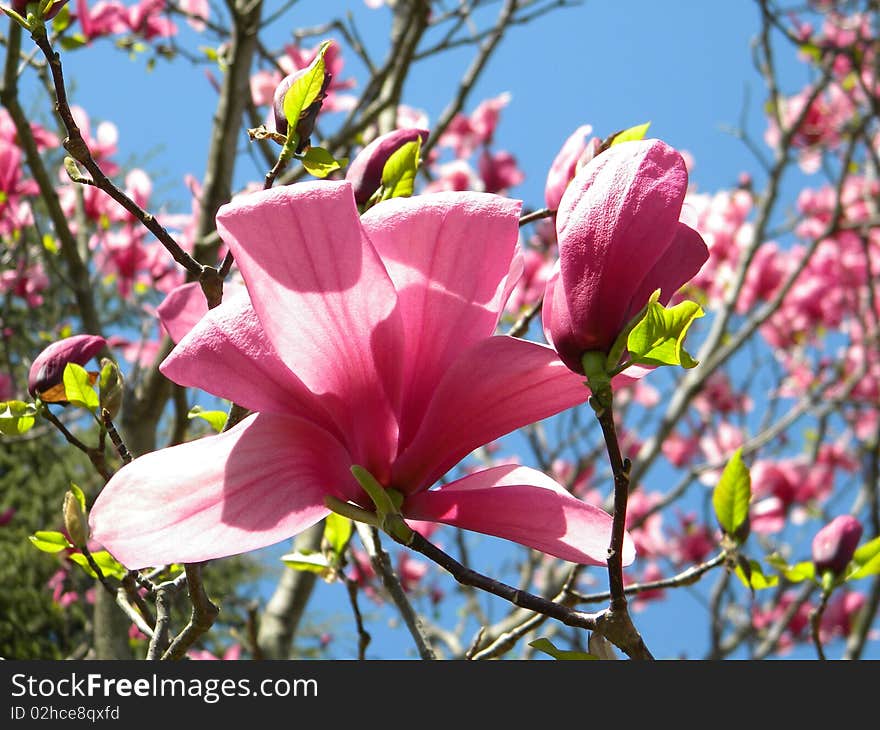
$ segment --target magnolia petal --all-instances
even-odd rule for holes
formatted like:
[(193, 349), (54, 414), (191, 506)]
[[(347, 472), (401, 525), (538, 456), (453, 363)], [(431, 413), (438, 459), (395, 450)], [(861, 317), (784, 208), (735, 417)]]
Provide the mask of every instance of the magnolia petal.
[(535, 422), (586, 401), (590, 393), (582, 378), (568, 370), (550, 347), (506, 336), (494, 336), (481, 341), (456, 360), (439, 383), (416, 436), (398, 460), (393, 477), (394, 486), (407, 494), (428, 487), (474, 449), (529, 423)]
[(597, 156), (579, 172), (562, 197), (557, 218), (562, 281), (577, 342), (564, 344), (573, 351), (608, 350), (625, 324), (635, 294), (644, 278), (664, 255), (678, 229), (680, 212), (687, 187), (687, 171), (681, 154), (658, 139), (622, 143)]
[(139, 457), (115, 474), (99, 495), (90, 513), (91, 535), (130, 569), (180, 562), (198, 562), (253, 550), (281, 541), (311, 526), (328, 513), (323, 500), (328, 493), (344, 500), (357, 494), (356, 485), (349, 472), (350, 458), (343, 446), (327, 432), (305, 420), (257, 413), (228, 431)]
[(246, 292), (240, 292), (206, 313), (182, 339), (160, 366), (161, 373), (177, 384), (200, 389), (254, 411), (300, 416), (312, 421), (341, 437), (333, 421), (321, 404), (321, 398), (311, 393), (281, 360), (265, 333)]
[[(199, 282), (190, 282), (177, 287), (167, 294), (156, 310), (162, 325), (174, 343), (178, 343), (208, 311), (207, 302)], [(228, 299), (239, 294), (243, 289), (240, 284), (233, 281), (226, 281), (223, 286), (224, 298)]]
[(700, 234), (691, 227), (683, 223), (679, 223), (674, 238), (665, 253), (646, 275), (633, 296), (628, 313), (630, 319), (635, 316), (644, 306), (651, 294), (657, 289), (661, 289), (660, 302), (664, 305), (668, 303), (674, 293), (686, 283), (695, 277), (709, 257), (709, 251)]
[(354, 459), (381, 480), (388, 476), (388, 467), (395, 454), (403, 356), (403, 338), (396, 291), (383, 265), (360, 224), (350, 183), (320, 181), (276, 188), (245, 195), (222, 207), (216, 218), (219, 232), (234, 254), (248, 288), (255, 310), (280, 358), (312, 392), (325, 396), (322, 401), (341, 431), (349, 436)]
[(520, 276), (522, 267), (517, 258), (518, 221), (521, 202), (486, 193), (456, 192), (391, 199), (372, 208), (362, 218), (363, 225), (380, 255), (399, 294), (405, 336), (404, 365), (404, 396), (400, 440), (402, 449), (411, 440), (437, 384), (455, 359), (470, 346), (493, 333), (512, 286), (509, 275)]
[[(577, 499), (547, 475), (527, 467), (511, 465), (491, 468), (468, 476), (435, 490), (412, 495), (405, 500), (403, 510), (408, 518), (434, 521), (510, 540), (568, 561), (589, 565), (606, 565), (612, 525), (612, 517), (601, 509)], [(634, 544), (627, 534), (624, 544), (623, 565), (631, 564), (635, 556)]]

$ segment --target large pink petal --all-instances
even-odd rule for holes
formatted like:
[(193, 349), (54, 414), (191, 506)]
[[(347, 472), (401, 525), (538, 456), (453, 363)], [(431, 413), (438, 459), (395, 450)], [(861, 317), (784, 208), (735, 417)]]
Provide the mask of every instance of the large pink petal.
[(328, 493), (346, 499), (358, 493), (349, 471), (351, 460), (343, 446), (325, 431), (302, 419), (259, 414), (250, 417), (229, 431), (142, 456), (117, 472), (99, 495), (90, 514), (91, 535), (130, 569), (176, 562), (196, 562), (249, 551), (281, 541), (309, 527), (328, 513), (323, 501)]
[(282, 361), (269, 341), (245, 291), (240, 292), (206, 313), (182, 339), (160, 366), (163, 375), (180, 385), (197, 388), (255, 411), (300, 416), (312, 421), (343, 438), (321, 403), (321, 398), (310, 392)]
[(416, 436), (395, 465), (393, 485), (406, 494), (427, 488), (459, 461), (476, 448), (527, 424), (543, 419), (587, 400), (589, 392), (582, 378), (568, 370), (550, 347), (506, 336), (493, 336), (478, 343), (454, 362), (438, 385)]
[(322, 402), (342, 432), (348, 435), (354, 459), (381, 480), (386, 477), (397, 446), (397, 414), (400, 402), (403, 337), (396, 291), (378, 255), (362, 229), (349, 183), (320, 181), (280, 187), (243, 196), (221, 208), (217, 217), (218, 231), (233, 252), (251, 295), (253, 306), (279, 356), (310, 390), (325, 397)]
[(521, 264), (510, 271), (515, 259), (521, 202), (485, 193), (462, 192), (424, 195), (413, 198), (396, 198), (375, 206), (363, 216), (362, 222), (385, 265), (398, 292), (405, 333), (403, 413), (401, 419), (400, 445), (403, 449), (412, 438), (433, 392), (442, 375), (459, 355), (477, 341), (492, 334), (512, 286), (509, 274), (521, 275)]
[[(572, 562), (590, 565), (606, 565), (611, 533), (612, 519), (607, 513), (574, 497), (548, 476), (533, 469), (516, 465), (491, 468), (468, 476), (435, 490), (412, 495), (405, 500), (402, 510), (408, 518), (438, 522), (510, 540)], [(623, 564), (628, 566), (633, 560), (636, 552), (628, 535), (624, 544)]]
[(557, 348), (607, 351), (626, 322), (630, 304), (640, 283), (665, 253), (678, 229), (679, 216), (687, 186), (687, 171), (680, 153), (659, 140), (620, 143), (595, 158), (581, 170), (566, 190), (559, 207), (557, 226), (561, 266), (561, 276), (577, 341), (573, 343), (556, 342)]
[(709, 251), (700, 234), (691, 227), (683, 223), (679, 223), (674, 238), (664, 254), (646, 275), (633, 296), (627, 315), (629, 319), (635, 316), (646, 303), (651, 294), (657, 289), (661, 290), (660, 302), (665, 305), (682, 286), (696, 276), (709, 256)]
[[(191, 282), (179, 286), (170, 291), (156, 310), (163, 326), (173, 342), (178, 343), (208, 311), (207, 302), (199, 282)], [(233, 281), (226, 281), (223, 288), (224, 299), (228, 299), (239, 294), (243, 287), (238, 283)]]

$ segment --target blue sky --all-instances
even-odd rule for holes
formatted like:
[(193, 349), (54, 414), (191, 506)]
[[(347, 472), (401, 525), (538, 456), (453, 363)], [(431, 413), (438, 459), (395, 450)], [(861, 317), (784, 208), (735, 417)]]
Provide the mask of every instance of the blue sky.
[[(597, 1), (551, 13), (527, 26), (515, 28), (502, 43), (464, 109), (469, 112), (483, 99), (508, 91), (512, 97), (496, 133), (496, 147), (514, 152), (527, 180), (510, 194), (533, 206), (542, 206), (545, 173), (564, 139), (580, 124), (591, 123), (599, 136), (646, 121), (652, 121), (650, 134), (694, 155), (693, 183), (703, 193), (734, 186), (741, 171), (751, 171), (760, 183), (757, 165), (747, 148), (727, 130), (744, 122), (747, 130), (759, 143), (765, 130), (763, 84), (753, 68), (749, 44), (758, 27), (757, 5), (751, 2), (713, 3), (697, 0), (632, 0), (625, 4)], [(216, 95), (201, 67), (160, 62), (152, 73), (145, 73), (143, 57), (131, 60), (104, 40), (90, 48), (64, 55), (65, 68), (72, 81), (72, 100), (86, 107), (94, 120), (114, 120), (120, 131), (120, 160), (134, 161), (155, 176), (159, 198), (183, 211), (189, 207), (182, 179), (187, 172), (202, 177)], [(659, 656), (674, 656), (682, 650), (698, 657), (707, 640), (708, 629), (680, 632), (675, 628), (691, 618), (705, 627), (705, 612), (686, 588), (676, 600), (652, 604), (650, 611), (637, 617), (650, 647)], [(291, 26), (309, 26), (327, 20), (329, 11), (351, 9), (368, 46), (377, 58), (384, 57), (390, 14), (386, 8), (371, 11), (361, 1), (333, 2), (298, 2), (288, 20), (274, 24), (271, 40), (278, 45), (288, 40)], [(432, 121), (439, 116), (470, 60), (472, 48), (453, 52), (418, 66), (404, 89), (403, 102), (426, 111)], [(327, 615), (341, 616), (351, 647), (354, 635), (342, 586), (319, 586), (318, 598)], [(401, 629), (383, 629), (387, 616), (371, 626), (377, 655), (400, 655), (409, 644)], [(778, 55), (784, 93), (795, 93), (808, 78), (806, 67), (786, 52)], [(255, 181), (262, 175), (243, 154), (237, 182)], [(504, 551), (486, 548), (484, 569), (490, 573)], [(351, 53), (346, 70), (363, 84), (363, 69)], [(205, 43), (182, 26), (181, 40), (191, 48)], [(497, 541), (476, 537), (475, 547), (497, 546)], [(495, 4), (477, 18), (491, 18), (499, 7)], [(444, 586), (451, 592), (455, 585), (450, 579)], [(277, 3), (266, 0), (270, 12)]]

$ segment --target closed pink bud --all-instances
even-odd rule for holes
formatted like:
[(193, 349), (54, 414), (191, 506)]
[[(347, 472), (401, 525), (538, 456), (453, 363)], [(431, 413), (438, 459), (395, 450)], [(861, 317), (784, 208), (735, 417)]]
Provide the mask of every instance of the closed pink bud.
[[(39, 6), (41, 0), (12, 0), (12, 7), (14, 11), (23, 16), (26, 16), (28, 4), (33, 4)], [(46, 12), (43, 17), (44, 20), (49, 20), (55, 17), (69, 0), (57, 0)]]
[(852, 559), (857, 546), (862, 536), (863, 528), (857, 519), (849, 515), (843, 515), (836, 518), (818, 532), (812, 541), (812, 555), (816, 570), (820, 574), (829, 571), (836, 575), (842, 573)]
[(578, 171), (596, 155), (601, 145), (601, 139), (594, 137), (587, 142), (586, 138), (591, 132), (593, 128), (589, 125), (582, 125), (566, 140), (550, 167), (545, 186), (545, 202), (548, 209), (556, 210), (566, 189)]
[(660, 289), (660, 303), (665, 305), (675, 292), (698, 272), (708, 257), (708, 250), (699, 233), (680, 220), (689, 177), (681, 154), (657, 139), (619, 143), (586, 164), (567, 187), (559, 206), (556, 223), (560, 260), (546, 287), (543, 312), (545, 334), (569, 369), (582, 374), (582, 355), (592, 350), (607, 353), (629, 321), (639, 313), (655, 290)]
[(28, 391), (33, 396), (46, 391), (62, 382), (64, 370), (68, 363), (84, 365), (103, 349), (106, 345), (106, 340), (100, 336), (84, 334), (71, 336), (53, 343), (43, 350), (36, 358), (30, 368), (28, 380)]
[[(296, 152), (300, 153), (309, 143), (309, 139), (312, 133), (328, 87), (332, 79), (332, 74), (325, 71), (323, 84), (317, 98), (307, 108), (302, 110), (299, 120), (296, 126), (296, 132), (299, 136), (299, 141)], [(273, 108), (276, 131), (283, 135), (288, 135), (288, 122), (284, 110), (284, 99), (292, 84), (298, 79), (307, 73), (312, 73), (311, 65), (287, 76), (280, 82), (276, 88), (273, 99)]]
[(358, 205), (364, 205), (381, 185), (384, 167), (390, 156), (404, 145), (421, 138), (423, 144), (427, 141), (429, 134), (428, 130), (412, 128), (394, 130), (378, 137), (368, 144), (355, 158), (348, 167), (345, 179), (352, 184), (355, 198)]

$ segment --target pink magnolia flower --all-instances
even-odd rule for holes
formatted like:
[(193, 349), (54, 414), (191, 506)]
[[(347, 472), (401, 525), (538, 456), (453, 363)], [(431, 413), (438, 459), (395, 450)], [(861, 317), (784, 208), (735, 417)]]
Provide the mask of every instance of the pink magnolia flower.
[(386, 163), (393, 153), (408, 143), (414, 142), (421, 137), (422, 145), (427, 141), (429, 134), (427, 129), (408, 128), (397, 129), (376, 138), (363, 148), (350, 164), (346, 172), (345, 179), (352, 184), (356, 202), (360, 205), (364, 205), (379, 188), (382, 183), (383, 171)]
[(679, 221), (687, 185), (687, 172), (681, 154), (658, 139), (617, 144), (588, 163), (569, 185), (560, 203), (556, 223), (559, 245), (559, 266), (547, 284), (543, 309), (544, 331), (567, 366), (582, 374), (581, 356), (588, 351), (608, 352), (620, 332), (647, 302), (653, 291), (661, 289), (660, 302), (667, 303), (675, 292), (700, 270), (709, 253), (698, 232)]
[[(207, 313), (161, 365), (165, 375), (183, 385), (198, 387), (257, 412), (227, 432), (142, 456), (115, 474), (91, 509), (92, 535), (129, 567), (209, 559), (256, 549), (288, 538), (327, 516), (326, 496), (373, 508), (350, 469), (357, 464), (403, 496), (401, 510), (405, 518), (439, 522), (509, 539), (573, 562), (605, 565), (611, 522), (608, 514), (575, 498), (551, 478), (530, 468), (512, 465), (489, 468), (429, 491), (429, 487), (477, 447), (520, 427), (585, 401), (582, 379), (569, 372), (547, 346), (492, 334), (520, 268), (515, 252), (520, 203), (486, 194), (453, 194), (390, 199), (359, 218), (349, 182), (317, 182), (277, 188), (237, 198), (218, 212), (218, 230), (233, 252), (250, 294), (228, 299)], [(629, 563), (635, 555), (629, 540), (623, 557)]]
[(812, 558), (818, 573), (829, 571), (835, 574), (843, 573), (852, 558), (862, 534), (863, 530), (861, 523), (855, 518), (850, 515), (842, 515), (837, 517), (820, 530), (815, 536), (812, 543)]
[(587, 143), (586, 138), (592, 131), (592, 125), (581, 125), (566, 140), (551, 165), (545, 185), (545, 202), (547, 207), (552, 210), (557, 210), (564, 193), (569, 184), (579, 170), (596, 155), (601, 144), (601, 140), (595, 136)]
[(493, 153), (484, 148), (478, 159), (478, 168), (484, 191), (492, 193), (499, 193), (521, 184), (525, 179), (525, 174), (519, 169), (516, 159), (510, 152), (504, 151)]
[(49, 345), (35, 358), (29, 370), (28, 383), (28, 391), (32, 396), (45, 391), (62, 382), (64, 369), (68, 363), (84, 365), (101, 351), (107, 344), (104, 338), (96, 335), (82, 334), (61, 339)]

